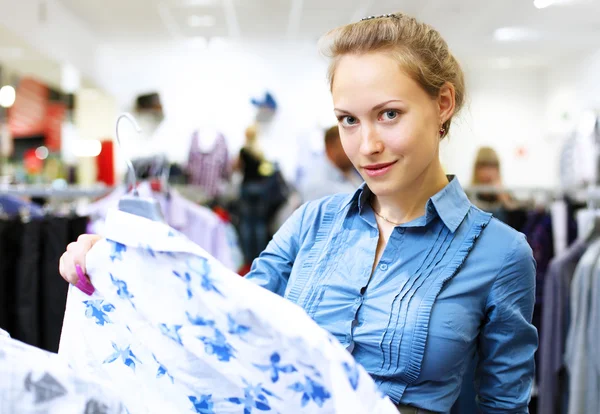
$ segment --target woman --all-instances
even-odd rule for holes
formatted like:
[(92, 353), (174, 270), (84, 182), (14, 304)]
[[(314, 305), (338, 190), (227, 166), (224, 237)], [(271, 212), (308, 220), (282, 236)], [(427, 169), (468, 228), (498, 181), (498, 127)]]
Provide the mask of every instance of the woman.
[[(473, 170), (472, 183), (473, 186), (487, 186), (501, 189), (502, 183), (500, 169), (500, 160), (495, 150), (490, 147), (481, 147), (478, 151), (476, 157)], [(500, 192), (488, 193), (482, 192), (476, 194), (476, 204), (481, 208), (488, 211), (494, 210), (500, 208), (505, 208), (516, 207), (514, 201), (508, 192)]]
[(268, 232), (269, 208), (265, 195), (268, 190), (268, 182), (266, 177), (272, 173), (272, 165), (266, 161), (262, 152), (259, 147), (256, 126), (252, 125), (246, 129), (245, 134), (246, 139), (245, 144), (241, 149), (237, 160), (234, 165), (235, 169), (242, 171), (243, 175), (240, 194), (240, 239), (246, 263), (250, 264), (261, 252), (266, 246), (269, 240)]
[[(352, 195), (338, 195), (305, 204), (284, 224), (255, 263), (247, 278), (303, 307), (307, 313), (342, 342), (404, 413), (425, 412), (448, 412), (459, 394), (462, 378), (477, 352), (479, 357), (476, 379), (479, 408), (484, 413), (526, 413), (533, 378), (537, 333), (531, 322), (534, 299), (535, 263), (525, 237), (471, 205), (456, 178), (446, 177), (439, 160), (439, 143), (448, 133), (452, 119), (463, 104), (465, 92), (462, 70), (438, 32), (410, 17), (398, 14), (371, 18), (333, 30), (326, 37), (331, 64), (329, 74), (332, 95), (344, 150), (366, 182)], [(85, 254), (96, 239), (88, 235), (68, 249), (61, 262), (61, 274), (72, 283), (77, 283), (76, 264), (85, 265)]]

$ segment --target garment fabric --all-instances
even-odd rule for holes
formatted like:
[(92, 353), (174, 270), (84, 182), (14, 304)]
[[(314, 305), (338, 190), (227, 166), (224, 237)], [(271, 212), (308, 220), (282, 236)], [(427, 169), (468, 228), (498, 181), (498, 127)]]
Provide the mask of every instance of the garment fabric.
[(544, 304), (540, 342), (539, 386), (538, 405), (540, 413), (549, 414), (561, 413), (562, 397), (568, 389), (568, 383), (566, 377), (564, 358), (566, 338), (569, 326), (568, 311), (571, 282), (577, 265), (588, 247), (588, 243), (581, 240), (571, 246), (562, 254), (551, 260), (545, 280), (544, 291)]
[(11, 338), (6, 331), (0, 331), (0, 413), (37, 414), (126, 414), (125, 408), (106, 384), (100, 384), (93, 380), (76, 373), (62, 360), (55, 354), (44, 351)]
[(190, 184), (197, 185), (203, 189), (208, 197), (212, 198), (218, 195), (220, 191), (222, 180), (228, 178), (230, 174), (229, 157), (227, 145), (225, 138), (222, 134), (218, 134), (215, 139), (214, 146), (211, 151), (205, 151), (199, 146), (200, 137), (198, 131), (193, 133), (188, 159), (187, 167), (190, 177)]
[(433, 412), (413, 407), (401, 405), (397, 407), (400, 414), (434, 414)]
[(234, 255), (228, 234), (227, 224), (220, 219), (215, 213), (206, 207), (198, 205), (182, 196), (176, 190), (171, 190), (168, 196), (163, 195), (158, 197), (160, 203), (168, 224), (173, 228), (183, 234), (193, 242), (197, 244), (218, 260), (229, 269), (234, 270), (238, 268), (234, 261)]
[(0, 220), (0, 327), (10, 333), (13, 338), (48, 351), (57, 352), (65, 307), (68, 283), (59, 276), (59, 259), (69, 243), (76, 240), (78, 236), (85, 233), (87, 222), (86, 217), (58, 217), (46, 216), (25, 223), (18, 219)]
[(242, 184), (264, 180), (264, 176), (259, 172), (260, 166), (263, 161), (260, 157), (256, 156), (252, 151), (244, 147), (240, 149), (239, 156), (243, 166), (243, 179)]
[(268, 184), (264, 179), (263, 181), (249, 182), (241, 186), (239, 211), (240, 215), (239, 229), (240, 239), (242, 249), (246, 263), (251, 263), (266, 247), (270, 239), (269, 230), (269, 203), (266, 195), (268, 191)]
[(599, 401), (598, 378), (597, 379), (598, 368), (595, 357), (598, 344), (589, 341), (597, 338), (598, 326), (590, 325), (596, 319), (592, 317), (592, 310), (597, 299), (592, 296), (597, 293), (595, 280), (600, 276), (597, 264), (600, 254), (600, 241), (595, 241), (589, 247), (577, 265), (571, 286), (570, 299), (570, 319), (565, 351), (565, 363), (567, 367), (569, 378), (569, 393), (568, 414), (580, 414), (596, 412), (600, 409)]
[(397, 408), (381, 393), (367, 373), (331, 335), (316, 325), (302, 309), (234, 274), (182, 235), (166, 225), (118, 211), (110, 211), (107, 220), (107, 239), (97, 243), (86, 256), (86, 269), (96, 290), (91, 298), (74, 288), (70, 288), (59, 354), (76, 370), (112, 383), (130, 413), (246, 413), (267, 412), (290, 413), (397, 413)]
[[(171, 189), (166, 193), (155, 193), (148, 182), (142, 182), (137, 189), (140, 197), (150, 197), (155, 199), (159, 202), (166, 221), (170, 226), (182, 233), (192, 241), (197, 244), (232, 270), (237, 270), (227, 233), (227, 226), (216, 214), (206, 207), (198, 205), (182, 196), (177, 190)], [(92, 217), (92, 223), (88, 229), (91, 234), (105, 235), (105, 220), (107, 212), (112, 208), (117, 208), (121, 197), (126, 194), (125, 187), (121, 186), (104, 198), (90, 205), (78, 210), (79, 214)]]
[[(57, 353), (64, 314), (64, 306), (66, 302), (68, 283), (61, 278), (58, 272), (60, 258), (69, 243), (77, 238), (71, 239), (69, 218), (64, 217), (56, 217), (42, 222), (42, 232), (43, 242), (40, 247), (42, 255), (40, 261), (40, 306), (41, 343), (43, 349)], [(78, 229), (83, 230), (80, 234), (86, 229)]]
[(28, 223), (24, 223), (22, 229), (23, 233), (18, 264), (18, 271), (16, 275), (16, 290), (15, 294), (16, 310), (16, 322), (12, 336), (16, 339), (37, 347), (42, 347), (40, 316), (40, 289), (42, 277), (40, 266), (42, 258), (42, 235), (43, 225), (42, 221), (35, 220)]
[(16, 300), (15, 296), (18, 270), (18, 259), (20, 255), (23, 232), (22, 231), (22, 224), (19, 219), (9, 219), (5, 220), (0, 220), (0, 317), (0, 328), (9, 332), (13, 332), (16, 324)]
[(554, 241), (552, 219), (551, 215), (545, 211), (534, 211), (529, 211), (527, 220), (521, 231), (525, 234), (530, 245), (537, 265), (536, 270), (536, 304), (541, 305), (543, 301), (544, 284), (545, 278), (550, 262), (554, 256)]
[(338, 168), (324, 155), (320, 160), (316, 161), (307, 172), (300, 189), (302, 197), (305, 202), (315, 200), (338, 193), (354, 193), (359, 185), (363, 182), (361, 179), (353, 174), (348, 177)]
[(448, 185), (427, 202), (425, 215), (395, 228), (377, 266), (372, 270), (378, 239), (378, 227), (369, 200), (371, 192), (365, 184), (352, 195), (339, 195), (304, 204), (286, 223), (255, 262), (246, 278), (298, 304), (320, 325), (332, 333), (373, 377), (381, 390), (395, 402), (437, 412), (448, 412), (459, 394), (463, 376), (477, 351), (480, 355), (476, 378), (479, 408), (484, 413), (526, 413), (532, 386), (534, 367), (533, 358), (537, 345), (537, 332), (531, 323), (535, 291), (535, 265), (531, 249), (522, 235), (473, 206), (468, 200), (457, 179), (453, 177)]
[[(544, 296), (543, 297), (545, 280), (549, 264), (555, 253), (554, 248), (554, 239), (552, 217), (546, 210), (534, 210), (528, 212), (528, 217), (526, 222), (521, 231), (524, 233), (533, 252), (533, 256), (536, 262), (536, 301), (532, 320), (540, 335), (542, 328), (542, 319)], [(535, 360), (536, 366), (540, 367), (540, 351), (544, 344), (540, 344), (538, 351), (535, 355)], [(539, 370), (536, 370), (536, 380), (538, 384), (540, 380)]]
[(16, 196), (4, 194), (0, 196), (0, 211), (11, 217), (19, 216), (22, 210), (24, 209), (30, 217), (38, 218), (43, 216), (43, 212), (42, 208), (30, 202), (28, 202)]

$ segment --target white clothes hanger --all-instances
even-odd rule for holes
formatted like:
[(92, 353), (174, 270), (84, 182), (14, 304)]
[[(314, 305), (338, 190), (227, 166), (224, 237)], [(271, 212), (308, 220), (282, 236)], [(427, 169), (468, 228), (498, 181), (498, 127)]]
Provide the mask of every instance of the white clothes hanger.
[[(140, 197), (137, 188), (137, 179), (134, 167), (129, 157), (125, 156), (128, 168), (128, 177), (126, 181), (128, 188), (132, 188), (131, 192), (122, 197), (119, 201), (118, 210), (143, 217), (154, 221), (165, 222), (160, 205), (156, 199), (144, 197)], [(119, 124), (122, 119), (126, 119), (131, 122), (137, 132), (140, 134), (141, 130), (135, 118), (130, 113), (123, 113), (117, 118), (116, 125), (116, 139), (119, 147), (123, 152), (123, 148), (119, 134)]]

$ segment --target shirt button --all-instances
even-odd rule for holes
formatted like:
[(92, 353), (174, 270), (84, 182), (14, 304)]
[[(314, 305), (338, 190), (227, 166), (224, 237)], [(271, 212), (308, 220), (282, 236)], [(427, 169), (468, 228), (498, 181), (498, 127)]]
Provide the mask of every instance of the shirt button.
[(388, 269), (388, 265), (384, 263), (381, 263), (383, 264), (379, 264), (381, 265), (379, 266), (382, 271), (386, 271)]
[(403, 234), (405, 232), (405, 228), (401, 227), (399, 227), (398, 230), (400, 234)]

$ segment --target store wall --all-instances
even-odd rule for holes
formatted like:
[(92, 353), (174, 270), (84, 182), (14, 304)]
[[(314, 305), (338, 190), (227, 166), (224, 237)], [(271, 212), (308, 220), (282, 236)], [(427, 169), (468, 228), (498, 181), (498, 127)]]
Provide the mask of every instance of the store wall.
[(575, 126), (582, 113), (587, 110), (594, 110), (600, 112), (600, 48), (597, 51), (583, 56), (574, 56), (566, 58), (551, 67), (546, 76), (546, 125), (549, 130), (565, 134)]
[[(125, 44), (101, 48), (96, 65), (103, 87), (115, 96), (120, 110), (131, 110), (136, 94), (157, 90), (161, 94), (166, 118), (155, 132), (152, 123), (144, 122), (146, 134), (137, 135), (131, 130), (123, 129), (131, 156), (140, 156), (166, 152), (174, 161), (185, 161), (193, 128), (220, 129), (226, 135), (232, 153), (242, 145), (244, 128), (253, 121), (254, 111), (249, 102), (250, 97), (259, 96), (267, 89), (274, 93), (280, 108), (270, 127), (263, 130), (263, 145), (268, 155), (279, 160), (287, 176), (292, 177), (301, 151), (296, 150), (316, 127), (334, 123), (331, 100), (325, 80), (326, 62), (317, 52), (313, 43), (282, 47), (274, 42), (267, 44), (233, 44), (216, 41), (209, 49), (193, 44), (165, 43), (161, 45)], [(490, 145), (497, 149), (503, 162), (503, 176), (506, 186), (555, 186), (558, 182), (558, 168), (557, 155), (560, 141), (545, 130), (547, 111), (547, 70), (537, 68), (494, 69), (467, 66), (469, 102), (457, 120), (450, 137), (442, 146), (442, 159), (448, 172), (456, 174), (464, 184), (470, 181), (473, 160), (479, 145)]]
[(549, 144), (543, 129), (544, 105), (544, 70), (539, 68), (494, 69), (481, 67), (467, 67), (467, 83), (468, 103), (457, 118), (448, 140), (442, 144), (442, 160), (447, 171), (457, 175), (463, 184), (470, 183), (473, 163), (478, 147), (483, 146), (491, 146), (498, 152), (502, 165), (502, 175), (504, 184), (509, 187), (540, 186), (553, 186), (556, 182), (556, 168), (554, 168), (554, 147)]
[(255, 111), (249, 100), (253, 97), (261, 97), (267, 89), (275, 95), (279, 108), (274, 119), (262, 129), (262, 144), (268, 156), (279, 159), (287, 176), (293, 174), (296, 158), (296, 139), (314, 127), (328, 125), (335, 121), (325, 76), (326, 62), (318, 54), (314, 45), (299, 44), (282, 48), (275, 44), (229, 44), (216, 41), (209, 49), (193, 44), (179, 44), (167, 43), (150, 47), (130, 44), (103, 48), (98, 57), (98, 73), (106, 90), (114, 95), (121, 110), (131, 110), (137, 94), (156, 91), (160, 93), (166, 117), (150, 139), (153, 127), (151, 120), (141, 120), (145, 131), (138, 136), (132, 129), (123, 128), (131, 156), (143, 156), (165, 151), (172, 160), (182, 162), (186, 159), (192, 131), (200, 127), (209, 130), (220, 129), (226, 137), (231, 151), (235, 152), (242, 146), (244, 129), (253, 122)]

